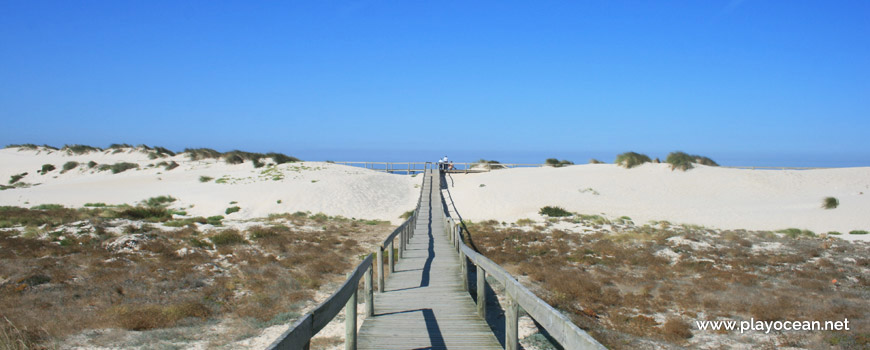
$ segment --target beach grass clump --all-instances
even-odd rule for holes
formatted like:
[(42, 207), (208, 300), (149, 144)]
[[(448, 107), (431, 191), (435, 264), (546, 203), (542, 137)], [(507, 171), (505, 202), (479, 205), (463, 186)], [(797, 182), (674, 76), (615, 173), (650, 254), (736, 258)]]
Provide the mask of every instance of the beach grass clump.
[(400, 215), (399, 218), (406, 219), (410, 218), (414, 213), (414, 210), (409, 210)]
[(615, 161), (616, 165), (622, 166), (629, 169), (640, 165), (644, 163), (652, 162), (651, 160), (647, 155), (641, 154), (634, 152), (627, 152), (618, 155)]
[(35, 144), (10, 144), (5, 147), (6, 148), (20, 148), (34, 150), (39, 149), (37, 148), (40, 147)]
[(204, 176), (200, 176), (199, 181), (203, 183), (208, 182), (214, 179), (212, 178), (214, 177)]
[(133, 148), (133, 146), (129, 144), (124, 143), (122, 144), (113, 143), (107, 148), (109, 149), (116, 150), (120, 150), (124, 149)]
[(179, 227), (190, 226), (196, 223), (203, 224), (207, 224), (208, 220), (204, 217), (199, 216), (199, 217), (188, 218), (173, 220), (168, 221), (162, 224), (168, 227)]
[(247, 242), (241, 234), (236, 230), (232, 229), (228, 229), (208, 238), (215, 246), (219, 246), (239, 244)]
[(298, 162), (301, 160), (300, 159), (280, 153), (272, 152), (264, 154), (266, 155), (264, 156), (270, 158), (277, 164), (282, 164), (287, 163)]
[(153, 151), (149, 153), (149, 159), (165, 158), (166, 157), (174, 156), (177, 154), (176, 153), (170, 150), (163, 147), (155, 147), (149, 150)]
[(574, 163), (570, 161), (566, 160), (559, 160), (555, 158), (549, 158), (545, 160), (546, 164), (553, 167), (561, 167), (569, 165), (574, 165)]
[(16, 174), (11, 176), (9, 182), (10, 185), (14, 184), (29, 174), (26, 172), (18, 174)]
[(172, 218), (172, 214), (165, 207), (155, 206), (150, 206), (144, 207), (138, 206), (136, 207), (127, 207), (121, 210), (116, 213), (116, 218), (124, 218), (132, 220), (141, 220), (151, 222), (164, 222), (169, 220)]
[(593, 158), (589, 160), (589, 164), (603, 164), (605, 163), (597, 159)]
[(123, 162), (113, 164), (109, 165), (110, 164), (105, 164), (99, 165), (98, 170), (101, 171), (106, 171), (111, 170), (112, 174), (117, 174), (125, 171), (131, 169), (138, 169), (139, 165), (135, 163)]
[(849, 232), (849, 234), (854, 235), (867, 235), (868, 233), (868, 231), (864, 230), (853, 230)]
[(798, 238), (803, 236), (806, 237), (814, 237), (817, 235), (812, 231), (804, 229), (792, 228), (787, 229), (779, 230), (778, 233), (781, 233), (788, 237), (793, 238)]
[(823, 201), (822, 208), (827, 209), (834, 209), (838, 207), (839, 205), (839, 201), (837, 198), (833, 197), (826, 197)]
[(92, 160), (87, 163), (88, 168), (92, 169), (96, 167), (98, 164), (98, 163)]
[(144, 201), (144, 205), (151, 207), (159, 207), (168, 205), (168, 204), (176, 201), (177, 199), (171, 196), (165, 195), (160, 195), (162, 196), (152, 197)]
[(47, 173), (56, 169), (54, 165), (50, 164), (44, 164), (39, 172), (41, 175), (45, 175)]
[(696, 155), (691, 155), (684, 152), (677, 151), (675, 152), (671, 152), (666, 159), (666, 162), (671, 165), (672, 170), (678, 169), (685, 171), (693, 168), (693, 163), (709, 166), (719, 166), (716, 162), (707, 157)]
[(75, 168), (79, 165), (79, 163), (75, 161), (68, 161), (70, 162), (66, 162), (62, 167), (62, 173), (64, 173)]
[(556, 206), (546, 206), (540, 209), (539, 214), (544, 215), (551, 217), (562, 217), (574, 215), (572, 213), (560, 207)]
[(213, 149), (207, 148), (187, 148), (181, 153), (186, 153), (191, 160), (217, 159), (221, 157), (221, 153)]
[(165, 166), (165, 170), (168, 171), (172, 170), (178, 167), (179, 165), (177, 162), (173, 161), (170, 162), (170, 163)]
[(233, 206), (231, 207), (230, 207), (225, 210), (225, 214), (228, 215), (237, 212), (238, 212), (242, 209), (238, 206)]
[(206, 223), (210, 225), (216, 226), (220, 226), (222, 225), (222, 221), (224, 217), (220, 215), (215, 215), (217, 216), (211, 216), (206, 218)]
[(78, 155), (87, 154), (93, 152), (99, 152), (103, 151), (100, 148), (86, 145), (75, 144), (73, 145), (66, 145), (60, 150), (65, 151), (69, 154), (73, 154)]

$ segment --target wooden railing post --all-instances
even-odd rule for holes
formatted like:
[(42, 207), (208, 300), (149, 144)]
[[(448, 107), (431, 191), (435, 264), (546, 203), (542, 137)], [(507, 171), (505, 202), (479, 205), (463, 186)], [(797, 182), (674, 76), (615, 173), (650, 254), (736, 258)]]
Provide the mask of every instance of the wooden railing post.
[[(357, 291), (358, 285), (355, 285), (352, 293), (346, 304), (345, 315), (346, 320), (345, 324), (346, 326), (345, 349), (348, 350), (356, 350), (357, 346), (356, 334), (357, 330), (356, 324), (357, 318)], [(348, 279), (352, 276), (354, 272), (348, 273)]]
[(401, 259), (405, 258), (404, 250), (405, 248), (405, 235), (407, 231), (409, 221), (407, 221), (405, 225), (402, 229), (399, 235), (399, 259)]
[(376, 258), (377, 259), (378, 277), (378, 291), (382, 293), (384, 292), (384, 286), (385, 278), (384, 273), (383, 258), (384, 246), (379, 246)]
[(485, 300), (486, 273), (484, 269), (479, 265), (476, 266), (477, 294), (477, 311), (479, 315), (482, 319), (486, 320), (486, 298)]
[(460, 251), (460, 262), (461, 284), (463, 289), (467, 292), (468, 292), (467, 273), (467, 262), (465, 254), (463, 251)]
[(390, 274), (395, 272), (394, 247), (394, 245), (395, 239), (392, 239), (389, 245), (388, 256), (388, 262)]
[(365, 274), (365, 296), (366, 310), (365, 314), (366, 318), (374, 316), (373, 293), (373, 276), (374, 264), (370, 265), (367, 270)]
[(518, 329), (518, 305), (511, 293), (507, 293), (507, 304), (505, 308), (505, 350), (519, 350)]

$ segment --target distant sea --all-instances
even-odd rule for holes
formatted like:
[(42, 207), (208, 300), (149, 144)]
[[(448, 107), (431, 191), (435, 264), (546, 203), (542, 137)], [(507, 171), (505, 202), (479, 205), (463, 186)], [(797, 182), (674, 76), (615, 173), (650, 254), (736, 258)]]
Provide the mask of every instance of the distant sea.
[[(391, 150), (336, 149), (285, 151), (285, 153), (305, 160), (320, 161), (413, 162), (435, 162), (443, 156), (456, 163), (475, 162), (481, 159), (494, 160), (505, 163), (540, 164), (548, 158), (557, 158), (571, 161), (577, 164), (586, 164), (592, 158), (611, 164), (619, 152), (592, 151), (586, 152), (509, 151), (459, 151), (405, 150), (398, 148)], [(870, 153), (842, 154), (804, 154), (782, 153), (735, 153), (720, 152), (718, 153), (700, 153), (700, 155), (709, 157), (723, 166), (797, 167), (870, 167)], [(669, 152), (648, 152), (647, 155), (654, 159), (658, 156), (663, 162)]]

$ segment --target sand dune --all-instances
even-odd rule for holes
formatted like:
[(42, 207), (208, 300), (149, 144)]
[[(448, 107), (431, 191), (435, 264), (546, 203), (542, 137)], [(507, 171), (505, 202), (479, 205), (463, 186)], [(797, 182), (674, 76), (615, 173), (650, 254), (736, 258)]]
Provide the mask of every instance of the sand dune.
[[(133, 204), (148, 198), (163, 195), (170, 195), (178, 199), (172, 206), (183, 209), (193, 216), (225, 215), (229, 219), (237, 220), (266, 216), (271, 213), (306, 211), (358, 218), (387, 220), (399, 223), (401, 214), (414, 208), (419, 190), (414, 188), (422, 178), (379, 173), (363, 169), (321, 162), (298, 162), (254, 168), (251, 162), (233, 165), (214, 159), (191, 161), (184, 155), (150, 160), (146, 152), (134, 148), (113, 154), (113, 150), (71, 156), (62, 151), (34, 150), (9, 148), (0, 150), (0, 182), (7, 183), (12, 175), (28, 172), (19, 182), (36, 185), (28, 188), (17, 188), (0, 191), (0, 204), (27, 207), (48, 203), (79, 207), (87, 203)], [(104, 165), (125, 162), (137, 163), (141, 167), (114, 174), (110, 171), (99, 171), (86, 167), (90, 160)], [(75, 161), (83, 164), (67, 172), (61, 173), (63, 163)], [(38, 174), (43, 164), (53, 164), (57, 169), (44, 175)], [(155, 164), (174, 161), (180, 165), (170, 171)], [(228, 215), (224, 213), (229, 206), (239, 206), (241, 211)], [(200, 176), (213, 177), (212, 181), (200, 182)]]
[[(522, 168), (493, 171), (488, 173), (452, 175), (453, 185), (450, 189), (459, 211), (464, 219), (479, 220), (493, 219), (510, 222), (523, 218), (542, 219), (538, 212), (541, 207), (549, 205), (560, 206), (570, 211), (586, 214), (605, 214), (610, 217), (629, 216), (639, 225), (654, 220), (701, 225), (713, 228), (775, 230), (793, 227), (819, 232), (840, 231), (844, 239), (870, 239), (867, 235), (848, 235), (850, 230), (870, 230), (870, 167), (809, 170), (749, 170), (699, 166), (686, 172), (670, 170), (668, 164), (647, 164), (627, 170), (611, 164), (591, 164), (556, 168)], [(822, 199), (832, 195), (840, 200), (839, 208), (830, 210), (821, 209)]]

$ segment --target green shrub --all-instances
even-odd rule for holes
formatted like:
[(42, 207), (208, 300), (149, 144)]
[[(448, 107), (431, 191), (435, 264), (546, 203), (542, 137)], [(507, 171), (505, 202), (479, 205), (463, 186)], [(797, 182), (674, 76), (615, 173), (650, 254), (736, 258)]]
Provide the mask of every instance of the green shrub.
[(121, 162), (110, 165), (106, 164), (99, 165), (98, 169), (100, 171), (104, 171), (111, 170), (113, 174), (117, 174), (125, 171), (130, 169), (139, 168), (139, 165), (135, 163)]
[(181, 153), (187, 153), (189, 158), (193, 160), (213, 159), (220, 158), (221, 153), (213, 149), (205, 148), (197, 148), (193, 149), (187, 148)]
[(173, 197), (165, 195), (149, 198), (145, 201), (145, 205), (152, 207), (157, 207), (164, 206), (168, 204), (176, 201), (177, 199)]
[(401, 214), (399, 218), (406, 219), (410, 218), (414, 213), (414, 210), (410, 210), (406, 212), (402, 214)]
[(589, 160), (589, 164), (603, 164), (605, 163), (601, 161), (594, 158), (593, 158)]
[(21, 148), (34, 150), (38, 149), (38, 146), (34, 144), (10, 144), (5, 147), (6, 148)]
[(75, 161), (69, 161), (64, 164), (62, 168), (63, 169), (62, 172), (66, 172), (75, 168), (79, 165), (79, 163)]
[(171, 219), (171, 214), (165, 207), (129, 207), (122, 210), (116, 214), (116, 218), (124, 218), (134, 220), (141, 220), (155, 222), (163, 222)]
[(266, 153), (265, 156), (269, 158), (272, 158), (275, 163), (278, 164), (290, 163), (294, 162), (298, 162), (301, 161), (297, 158), (280, 153), (270, 152), (271, 153)]
[(172, 162), (167, 165), (166, 164), (165, 170), (169, 171), (170, 170), (177, 168), (179, 165), (177, 162), (173, 161)]
[(789, 229), (784, 229), (776, 232), (782, 233), (791, 238), (797, 238), (801, 236), (814, 237), (816, 236), (814, 232), (809, 230), (803, 230), (795, 228), (787, 228)]
[(641, 154), (634, 152), (627, 152), (618, 155), (615, 161), (616, 165), (622, 166), (626, 168), (632, 168), (651, 161), (647, 155)]
[(41, 205), (33, 206), (32, 205), (31, 210), (48, 210), (63, 209), (64, 207), (63, 205), (57, 204), (39, 204)]
[(685, 171), (693, 168), (693, 163), (710, 166), (719, 166), (716, 162), (707, 157), (696, 155), (692, 155), (678, 151), (676, 152), (671, 152), (666, 159), (666, 162), (671, 165), (671, 170), (679, 169)]
[(221, 232), (213, 236), (209, 237), (213, 244), (217, 246), (238, 244), (241, 243), (246, 243), (246, 241), (242, 235), (238, 233), (238, 231), (232, 229), (228, 229)]
[(192, 247), (203, 248), (209, 248), (212, 246), (211, 245), (204, 241), (193, 237), (191, 238), (190, 238), (188, 242)]
[(834, 197), (826, 197), (823, 201), (823, 203), (822, 208), (827, 209), (834, 209), (838, 207), (839, 203), (838, 199)]
[(574, 165), (574, 163), (570, 161), (566, 160), (561, 160), (561, 161), (555, 158), (549, 158), (545, 160), (545, 164), (555, 167), (562, 167), (568, 165)]
[(560, 207), (556, 206), (546, 206), (540, 209), (539, 214), (545, 215), (551, 217), (562, 217), (574, 215), (572, 213), (567, 211)]
[(41, 169), (40, 172), (41, 175), (45, 175), (47, 173), (56, 169), (54, 165), (50, 164), (44, 164)]
[(227, 215), (240, 211), (241, 208), (237, 206), (233, 206), (226, 209), (225, 214)]
[(86, 203), (82, 206), (87, 207), (106, 207), (108, 206), (104, 203)]
[(213, 178), (208, 176), (200, 176), (199, 181), (203, 183), (208, 182), (212, 180), (213, 180)]
[(89, 161), (87, 165), (88, 165), (89, 168), (93, 168), (97, 166), (99, 164), (94, 161)]
[(222, 216), (218, 215), (216, 216), (211, 216), (207, 218), (207, 224), (209, 224), (215, 226), (221, 226), (222, 224), (222, 220), (225, 218)]
[(864, 230), (853, 230), (849, 232), (849, 234), (854, 235), (864, 235), (868, 234), (868, 231)]
[(837, 231), (831, 231), (826, 234), (831, 235), (840, 235), (843, 234)]
[(164, 223), (165, 226), (172, 227), (180, 227), (187, 226), (191, 225), (195, 223), (203, 224), (207, 224), (208, 220), (206, 218), (199, 216), (201, 217), (188, 218), (168, 221)]
[(132, 148), (133, 146), (129, 144), (112, 144), (107, 148), (110, 149), (117, 149)]
[(11, 185), (17, 182), (28, 174), (29, 173), (25, 172), (24, 173), (13, 175), (10, 178), (9, 184)]
[(77, 145), (66, 145), (60, 150), (66, 151), (70, 154), (74, 154), (78, 155), (85, 154), (92, 152), (98, 152), (102, 151), (102, 149), (95, 147), (85, 145), (81, 145), (75, 144)]

